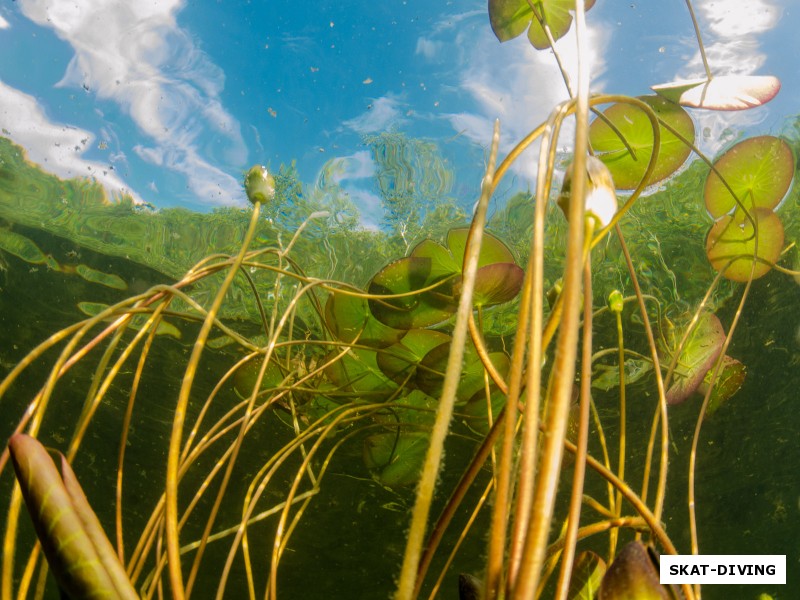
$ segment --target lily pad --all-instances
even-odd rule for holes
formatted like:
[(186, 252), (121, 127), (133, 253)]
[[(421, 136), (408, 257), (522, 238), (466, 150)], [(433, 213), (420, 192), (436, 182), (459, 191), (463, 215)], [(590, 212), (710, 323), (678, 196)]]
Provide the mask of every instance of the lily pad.
[[(650, 121), (643, 111), (630, 104), (617, 103), (612, 105), (602, 113), (617, 128), (616, 132), (602, 119), (595, 119), (590, 126), (590, 142), (598, 158), (610, 169), (616, 189), (635, 189), (643, 178), (653, 151), (653, 131)], [(691, 149), (680, 139), (659, 124), (661, 140), (656, 166), (647, 183), (654, 184), (673, 174), (688, 158)], [(694, 123), (686, 111), (676, 104), (657, 96), (646, 96), (638, 98), (650, 106), (661, 120), (668, 124), (690, 142), (695, 139)], [(635, 157), (631, 155), (629, 147), (634, 151)], [(623, 135), (627, 145), (619, 137)]]
[(417, 366), (431, 349), (449, 341), (450, 336), (442, 332), (426, 329), (412, 329), (405, 334), (400, 342), (394, 344), (385, 349), (377, 355), (377, 363), (382, 372), (388, 377), (399, 384), (413, 376)]
[(672, 101), (688, 107), (730, 111), (747, 109), (763, 105), (777, 95), (781, 86), (780, 80), (773, 76), (733, 75), (699, 79), (679, 81), (654, 86), (650, 88), (660, 95)]
[(673, 405), (681, 403), (697, 390), (706, 374), (718, 357), (726, 337), (724, 330), (720, 321), (713, 313), (705, 312), (700, 317), (695, 327), (686, 342), (677, 364), (672, 384), (666, 394), (666, 400), (668, 404)]
[[(575, 0), (535, 0), (530, 3), (526, 0), (489, 0), (489, 13), (492, 29), (499, 41), (503, 42), (516, 37), (528, 29), (528, 37), (532, 45), (539, 50), (549, 48), (549, 43), (543, 27), (539, 24), (539, 19), (535, 18), (531, 4), (538, 12), (539, 17), (548, 25), (554, 40), (563, 37), (569, 29), (573, 18), (571, 12), (575, 10)], [(594, 0), (586, 0), (585, 5), (586, 11), (594, 5)]]
[(402, 487), (414, 484), (418, 480), (429, 444), (429, 434), (420, 432), (400, 433), (387, 432), (372, 435), (364, 440), (363, 451), (364, 462), (375, 480), (383, 485), (391, 488)]
[(430, 280), (433, 260), (429, 257), (410, 256), (390, 263), (373, 278), (369, 286), (369, 293), (378, 295), (410, 294), (403, 297), (369, 300), (369, 306), (372, 313), (380, 322), (393, 328), (406, 330), (434, 325), (446, 320), (455, 312), (455, 306), (446, 294), (413, 293), (435, 282)]
[[(784, 241), (784, 229), (780, 219), (772, 210), (764, 208), (756, 208), (749, 213), (757, 225), (757, 230), (742, 211), (738, 210), (732, 215), (726, 215), (712, 226), (706, 239), (706, 253), (713, 268), (718, 271), (724, 270), (724, 276), (732, 281), (745, 282), (750, 278), (751, 267), (755, 261), (752, 278), (756, 279), (765, 275), (780, 256)], [(758, 231), (758, 250), (756, 254), (756, 239), (754, 231)]]
[[(514, 257), (510, 249), (499, 239), (488, 233), (484, 233), (478, 260), (478, 268), (496, 263), (515, 263)], [(469, 232), (469, 228), (455, 228), (448, 232), (446, 243), (458, 267), (457, 271), (460, 272), (463, 263), (468, 236)]]
[[(723, 358), (721, 367), (710, 396), (706, 414), (709, 416), (713, 415), (720, 407), (724, 403), (737, 392), (743, 385), (746, 375), (746, 366), (736, 359), (726, 355)], [(710, 384), (711, 371), (709, 371), (701, 385), (701, 390)]]
[(0, 250), (3, 250), (31, 264), (42, 264), (47, 261), (47, 257), (32, 240), (22, 235), (5, 228), (0, 228)]
[(788, 144), (779, 138), (771, 136), (759, 136), (744, 140), (729, 149), (714, 164), (717, 173), (711, 170), (705, 182), (704, 193), (706, 207), (711, 216), (716, 219), (736, 208), (736, 201), (724, 184), (720, 176), (725, 180), (746, 208), (759, 207), (771, 209), (778, 205), (788, 190), (794, 176), (795, 164), (794, 156)]
[[(251, 395), (256, 384), (263, 360), (264, 359), (253, 359), (241, 366), (235, 373), (233, 377), (233, 381), (234, 389), (239, 396), (243, 398), (247, 398)], [(260, 390), (267, 390), (277, 388), (284, 381), (284, 376), (277, 364), (271, 360), (267, 366), (264, 376), (261, 381)]]
[[(620, 381), (619, 376), (619, 369), (618, 365), (610, 365), (596, 364), (592, 376), (591, 387), (606, 391), (619, 386)], [(625, 360), (625, 380), (626, 384), (633, 384), (647, 374), (653, 369), (653, 363), (649, 360), (633, 358), (629, 358)]]
[[(496, 263), (482, 267), (477, 270), (472, 302), (476, 306), (490, 306), (507, 302), (515, 298), (521, 289), (524, 277), (524, 271), (514, 263)], [(456, 299), (460, 296), (461, 286), (460, 278), (454, 286), (454, 295)]]
[(365, 299), (340, 292), (333, 292), (328, 298), (325, 308), (325, 316), (326, 322), (331, 332), (338, 340), (348, 343), (357, 342), (361, 344), (377, 348), (381, 348), (392, 344), (399, 340), (405, 332), (387, 326), (376, 319), (372, 314)]
[[(450, 351), (451, 343), (447, 342), (434, 348), (425, 355), (417, 372), (416, 382), (421, 390), (433, 397), (440, 397)], [(464, 402), (471, 398), (484, 387), (484, 369), (483, 364), (474, 348), (471, 344), (466, 347), (459, 385), (456, 394), (458, 400)], [(501, 375), (506, 376), (510, 365), (509, 356), (502, 352), (493, 352), (489, 354), (489, 359)]]
[[(357, 349), (352, 349), (337, 361), (325, 368), (325, 372), (328, 377), (339, 389), (359, 394), (367, 400), (378, 400), (388, 397), (397, 390), (397, 385), (386, 377), (379, 368), (375, 350)], [(334, 351), (326, 357), (326, 362), (338, 353)]]
[(127, 290), (127, 284), (122, 278), (115, 274), (108, 274), (82, 264), (78, 264), (75, 270), (78, 275), (89, 282), (96, 283), (115, 289), (123, 290)]

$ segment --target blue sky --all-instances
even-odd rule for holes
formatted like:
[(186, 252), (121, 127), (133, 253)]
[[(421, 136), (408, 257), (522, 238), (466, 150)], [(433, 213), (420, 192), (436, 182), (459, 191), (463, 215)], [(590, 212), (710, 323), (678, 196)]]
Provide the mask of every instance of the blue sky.
[[(27, 149), (30, 159), (60, 176), (93, 176), (112, 191), (124, 190), (158, 207), (181, 206), (202, 210), (224, 205), (244, 205), (241, 176), (252, 163), (277, 165), (295, 160), (305, 184), (315, 186), (323, 173), (332, 173), (361, 209), (364, 223), (375, 226), (380, 220), (372, 162), (362, 136), (392, 130), (435, 141), (456, 175), (452, 193), (472, 205), (494, 119), (501, 118), (504, 151), (542, 120), (566, 93), (550, 52), (537, 52), (522, 38), (500, 45), (490, 31), (485, 1), (408, 1), (233, 2), (220, 0), (131, 2), (127, 0), (19, 0), (0, 6), (0, 123), (5, 134)], [(799, 75), (796, 32), (800, 29), (800, 13), (794, 0), (695, 0), (714, 73), (776, 74), (784, 89), (771, 104), (755, 110), (732, 113), (693, 112), (703, 150), (712, 154), (729, 140), (726, 129), (778, 134), (786, 116), (796, 114)], [(593, 61), (593, 90), (637, 95), (648, 93), (650, 85), (703, 73), (684, 2), (598, 0), (588, 15)], [(521, 162), (512, 185), (526, 187), (535, 173), (531, 160)], [(574, 74), (574, 39), (568, 35), (557, 46)]]

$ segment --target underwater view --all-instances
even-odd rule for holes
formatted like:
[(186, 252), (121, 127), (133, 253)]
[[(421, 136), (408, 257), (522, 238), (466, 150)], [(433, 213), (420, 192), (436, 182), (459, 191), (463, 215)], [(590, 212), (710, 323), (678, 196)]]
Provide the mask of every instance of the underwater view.
[[(274, 2), (17, 0), (0, 11), (0, 355), (0, 600), (36, 598), (413, 598), (608, 600), (791, 599), (800, 596), (800, 187), (800, 74), (796, 55), (800, 10), (795, 0), (628, 2), (569, 0)], [(672, 555), (785, 556), (785, 577), (664, 580), (660, 566)]]

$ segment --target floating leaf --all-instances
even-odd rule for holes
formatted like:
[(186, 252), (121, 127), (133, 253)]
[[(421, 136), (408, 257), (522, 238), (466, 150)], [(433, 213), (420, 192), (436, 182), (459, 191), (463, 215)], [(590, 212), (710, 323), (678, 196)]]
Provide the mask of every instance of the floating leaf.
[[(599, 364), (594, 366), (598, 372), (592, 374), (591, 387), (606, 391), (619, 386), (620, 381), (619, 376), (619, 369), (618, 365), (605, 365)], [(629, 358), (625, 360), (625, 378), (626, 384), (632, 384), (651, 371), (653, 367), (652, 361), (643, 359)]]
[(60, 587), (72, 598), (124, 598), (133, 600), (138, 597), (88, 501), (74, 473), (64, 457), (60, 455), (61, 473), (41, 443), (24, 434), (16, 434), (9, 440), (9, 450), (21, 491), (49, 565)]
[(469, 427), (473, 430), (482, 435), (488, 433), (490, 424), (489, 415), (489, 408), (491, 405), (491, 424), (495, 421), (506, 402), (506, 396), (500, 389), (493, 389), (488, 403), (487, 400), (485, 390), (481, 389), (472, 396), (458, 412), (459, 416), (463, 417)]
[[(377, 362), (376, 352), (364, 349), (350, 349), (344, 356), (325, 368), (325, 372), (332, 382), (343, 390), (357, 393), (364, 396), (370, 400), (378, 400), (387, 397), (397, 390), (397, 385), (386, 377), (378, 367)], [(326, 358), (326, 362), (338, 354), (335, 350)]]
[(653, 91), (673, 102), (690, 107), (717, 110), (742, 110), (759, 106), (771, 100), (779, 92), (781, 85), (780, 80), (773, 76), (729, 75), (692, 80), (680, 81), (652, 86)]
[[(566, 34), (572, 24), (572, 16), (570, 12), (575, 10), (575, 0), (536, 0), (530, 4), (527, 0), (489, 0), (489, 13), (492, 29), (499, 41), (503, 42), (518, 36), (527, 29), (530, 42), (537, 49), (549, 48), (549, 43), (545, 32), (538, 19), (547, 24), (554, 40), (558, 40)], [(594, 0), (585, 0), (585, 10), (590, 9), (594, 4)], [(539, 19), (535, 18), (531, 5), (536, 8)]]
[[(478, 260), (478, 268), (495, 263), (515, 263), (514, 256), (508, 247), (500, 240), (494, 236), (485, 232), (483, 236), (481, 247)], [(469, 228), (456, 228), (450, 230), (447, 235), (446, 243), (457, 265), (457, 272), (461, 272), (469, 232)]]
[(712, 313), (704, 312), (700, 316), (694, 329), (687, 339), (677, 364), (673, 382), (666, 394), (667, 403), (672, 405), (681, 403), (697, 390), (705, 375), (719, 355), (726, 336), (720, 320)]
[(371, 472), (374, 479), (388, 487), (401, 487), (414, 484), (418, 479), (429, 443), (429, 437), (427, 433), (414, 432), (412, 433), (381, 433), (372, 435), (364, 440), (363, 451), (364, 462)]
[(373, 316), (365, 299), (340, 292), (333, 292), (328, 298), (325, 308), (325, 319), (330, 330), (337, 339), (346, 343), (352, 343), (357, 340), (359, 344), (380, 348), (390, 345), (400, 339), (404, 331), (390, 328), (379, 321)]
[(405, 334), (401, 341), (386, 348), (377, 355), (377, 363), (382, 372), (388, 377), (399, 384), (412, 377), (419, 363), (431, 349), (449, 341), (450, 336), (442, 332), (426, 329), (412, 329)]
[[(590, 143), (598, 158), (610, 169), (616, 189), (633, 189), (639, 185), (645, 173), (653, 151), (653, 130), (650, 121), (642, 110), (630, 104), (615, 103), (602, 113), (617, 128), (616, 132), (603, 119), (595, 118), (590, 127)], [(661, 142), (656, 166), (647, 183), (652, 184), (660, 181), (671, 175), (685, 162), (690, 152), (690, 146), (659, 124)], [(652, 108), (658, 117), (678, 132), (691, 144), (695, 140), (694, 124), (688, 113), (679, 106), (657, 96), (647, 96), (639, 98)], [(634, 150), (635, 159), (631, 154), (627, 146)], [(628, 146), (620, 139), (620, 133)]]
[[(419, 367), (417, 373), (416, 381), (422, 391), (434, 397), (440, 397), (451, 346), (449, 342), (434, 348), (426, 354)], [(468, 345), (465, 349), (464, 361), (461, 371), (461, 377), (456, 394), (459, 401), (467, 401), (484, 388), (484, 370), (483, 363), (472, 345)], [(508, 371), (510, 360), (504, 352), (493, 352), (489, 354), (489, 359), (501, 375), (505, 376)]]
[[(476, 306), (490, 306), (507, 302), (513, 299), (521, 289), (524, 277), (524, 271), (514, 263), (496, 263), (481, 267), (476, 273), (472, 304)], [(459, 298), (462, 283), (459, 280), (454, 288), (454, 297)]]
[(759, 207), (771, 209), (778, 205), (788, 190), (794, 176), (795, 164), (794, 156), (791, 149), (785, 141), (772, 136), (759, 136), (744, 140), (729, 149), (714, 164), (716, 171), (710, 171), (705, 183), (704, 192), (706, 207), (711, 216), (716, 219), (728, 213), (737, 206), (736, 201), (724, 184), (720, 176), (724, 179), (746, 208)]
[(88, 281), (93, 283), (97, 283), (114, 289), (125, 290), (127, 289), (127, 284), (122, 278), (115, 274), (107, 274), (84, 265), (81, 264), (76, 267), (76, 272), (79, 276)]
[(671, 597), (659, 581), (659, 573), (646, 547), (640, 541), (632, 541), (622, 548), (604, 576), (596, 600), (667, 600)]
[[(259, 373), (263, 362), (263, 358), (257, 358), (249, 361), (237, 369), (233, 377), (233, 383), (236, 393), (243, 398), (249, 398), (255, 388)], [(267, 390), (279, 387), (285, 378), (282, 371), (274, 361), (270, 361), (261, 380), (260, 390)]]
[[(755, 262), (752, 278), (756, 279), (765, 275), (780, 256), (784, 241), (784, 229), (780, 219), (771, 209), (757, 208), (749, 212), (758, 226), (754, 229), (753, 222), (739, 209), (732, 215), (726, 215), (712, 226), (706, 239), (706, 254), (713, 268), (718, 271), (724, 270), (724, 276), (732, 281), (745, 282), (750, 278), (751, 268)], [(758, 251), (756, 254), (756, 239), (754, 231), (758, 231)]]
[(567, 598), (570, 600), (594, 600), (600, 587), (600, 583), (607, 569), (606, 563), (600, 556), (593, 552), (589, 551), (583, 551), (576, 556), (572, 571)]
[[(714, 414), (720, 406), (736, 393), (742, 386), (744, 382), (746, 374), (746, 367), (738, 360), (726, 355), (723, 360), (718, 377), (714, 383), (706, 413), (709, 417)], [(702, 386), (705, 387), (710, 383), (710, 379), (713, 370), (710, 370), (704, 379)]]
[(372, 313), (382, 323), (396, 329), (410, 329), (430, 326), (446, 320), (455, 311), (455, 307), (446, 295), (413, 293), (433, 283), (429, 278), (432, 271), (432, 260), (428, 257), (410, 256), (390, 263), (370, 281), (369, 292), (376, 295), (411, 294), (397, 298), (369, 299), (369, 306)]
[(47, 261), (47, 257), (38, 247), (33, 241), (24, 236), (5, 228), (0, 228), (0, 250), (3, 250), (31, 264), (42, 264)]

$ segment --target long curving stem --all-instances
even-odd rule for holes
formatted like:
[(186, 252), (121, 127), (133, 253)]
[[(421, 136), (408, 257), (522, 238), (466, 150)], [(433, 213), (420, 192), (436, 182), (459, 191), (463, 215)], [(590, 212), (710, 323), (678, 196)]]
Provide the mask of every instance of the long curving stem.
[(708, 81), (712, 79), (712, 75), (705, 51), (705, 50), (698, 22), (695, 15), (691, 0), (686, 0), (686, 4), (690, 14), (695, 32), (698, 43), (699, 49)]

